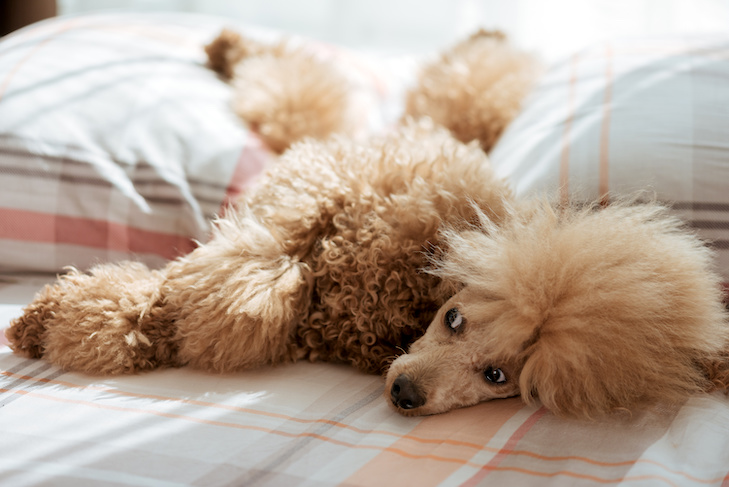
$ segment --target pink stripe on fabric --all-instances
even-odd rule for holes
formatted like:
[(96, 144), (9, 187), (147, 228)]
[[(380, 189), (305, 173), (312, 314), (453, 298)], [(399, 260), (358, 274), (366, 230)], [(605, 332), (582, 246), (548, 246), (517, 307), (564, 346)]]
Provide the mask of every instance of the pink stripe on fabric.
[(609, 44), (606, 46), (605, 59), (606, 66), (605, 71), (605, 88), (603, 102), (603, 112), (600, 139), (599, 166), (599, 183), (598, 192), (601, 204), (605, 205), (609, 203), (609, 147), (610, 127), (612, 107), (613, 71), (613, 49)]
[(541, 407), (532, 414), (512, 435), (498, 453), (472, 477), (461, 485), (464, 486), (475, 486), (486, 477), (505, 459), (509, 456), (510, 452), (514, 451), (518, 443), (547, 412), (547, 408)]
[(263, 170), (269, 159), (273, 157), (273, 153), (260, 138), (257, 134), (249, 131), (247, 140), (241, 152), (232, 175), (229, 183), (226, 189), (226, 193), (222, 203), (221, 213), (229, 206), (235, 203), (239, 196), (252, 186), (258, 176)]
[(193, 250), (195, 245), (191, 238), (179, 235), (150, 231), (108, 221), (58, 215), (6, 208), (0, 208), (0, 238), (11, 240), (45, 243), (62, 243), (117, 251), (158, 255), (167, 259), (172, 259)]
[(562, 138), (562, 147), (560, 159), (559, 175), (560, 199), (561, 204), (567, 205), (569, 201), (569, 169), (570, 147), (570, 139), (571, 131), (575, 115), (575, 104), (577, 81), (577, 69), (581, 54), (577, 53), (572, 57), (570, 78), (569, 83), (569, 95), (567, 107), (568, 112), (564, 124), (564, 128)]

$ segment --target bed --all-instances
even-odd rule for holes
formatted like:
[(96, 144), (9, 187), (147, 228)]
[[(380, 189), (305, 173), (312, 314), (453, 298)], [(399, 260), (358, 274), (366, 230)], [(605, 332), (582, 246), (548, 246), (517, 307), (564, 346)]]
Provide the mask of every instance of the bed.
[[(694, 397), (678, 408), (662, 408), (619, 419), (580, 421), (557, 418), (539, 406), (526, 407), (517, 399), (500, 400), (431, 417), (403, 418), (386, 405), (382, 380), (336, 364), (302, 363), (219, 376), (183, 368), (117, 378), (101, 378), (66, 372), (41, 361), (18, 357), (0, 343), (0, 483), (4, 485), (319, 485), (606, 485), (729, 486), (729, 399), (722, 392)], [(155, 267), (205, 241), (211, 217), (250, 185), (273, 154), (229, 111), (230, 88), (206, 68), (200, 47), (228, 21), (194, 15), (129, 15), (65, 17), (37, 24), (0, 40), (0, 327), (4, 327), (66, 264), (85, 268), (96, 262), (133, 258)], [(729, 115), (729, 38), (636, 39), (595, 46), (549, 68), (520, 115), (491, 154), (497, 172), (508, 179), (519, 196), (556, 190), (563, 198), (593, 198), (649, 187), (658, 198), (668, 201), (717, 249), (717, 267), (729, 283), (729, 162), (725, 132)], [(347, 65), (371, 131), (384, 130), (397, 120), (402, 92), (413, 78), (418, 60), (381, 58), (311, 41), (311, 49)], [(280, 34), (241, 24), (248, 34), (267, 39)]]

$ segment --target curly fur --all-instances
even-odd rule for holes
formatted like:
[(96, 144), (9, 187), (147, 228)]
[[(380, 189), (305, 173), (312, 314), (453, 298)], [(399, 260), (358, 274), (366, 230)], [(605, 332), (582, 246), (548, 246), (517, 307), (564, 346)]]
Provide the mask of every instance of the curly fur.
[[(407, 414), (430, 414), (492, 398), (519, 395), (528, 403), (538, 400), (554, 413), (571, 416), (593, 417), (621, 410), (633, 410), (657, 403), (676, 403), (697, 392), (727, 387), (727, 356), (729, 329), (719, 278), (713, 271), (712, 252), (661, 205), (616, 203), (606, 208), (555, 208), (541, 202), (530, 208), (511, 209), (505, 224), (497, 226), (483, 218), (479, 227), (469, 231), (450, 231), (445, 239), (450, 250), (433, 271), (438, 277), (463, 284), (465, 288), (446, 303), (423, 338), (392, 364), (386, 380), (389, 395), (398, 376), (408, 377), (408, 387), (419, 394), (418, 407), (402, 411)], [(443, 323), (445, 310), (458, 308), (466, 323), (455, 334)], [(490, 367), (502, 369), (508, 379), (502, 384), (489, 383), (482, 374)]]
[(510, 191), (492, 175), (487, 159), (478, 146), (459, 144), (445, 131), (421, 121), (363, 146), (339, 137), (325, 142), (306, 140), (287, 151), (240, 206), (217, 221), (211, 241), (156, 272), (134, 263), (99, 266), (86, 275), (73, 271), (39, 294), (22, 317), (12, 322), (7, 335), (15, 352), (35, 357), (43, 357), (66, 368), (94, 374), (120, 374), (162, 366), (186, 365), (221, 372), (305, 358), (349, 363), (366, 372), (383, 372), (389, 361), (421, 333), (440, 305), (452, 294), (451, 288), (440, 284), (440, 278), (420, 271), (427, 263), (425, 249), (438, 245), (440, 225), (475, 220), (478, 209), (494, 221), (501, 221)]
[(334, 133), (348, 134), (354, 131), (356, 123), (352, 113), (351, 88), (348, 80), (333, 63), (327, 62), (289, 40), (285, 40), (272, 44), (266, 44), (242, 36), (231, 30), (224, 30), (206, 48), (210, 67), (229, 80), (234, 88), (233, 111), (257, 133), (272, 150), (281, 153), (297, 141), (307, 137), (323, 139)]
[(484, 150), (489, 152), (506, 127), (519, 112), (523, 101), (538, 77), (539, 65), (533, 56), (513, 47), (501, 32), (481, 30), (456, 45), (422, 68), (417, 85), (408, 93), (406, 101), (406, 113), (413, 117), (427, 116), (450, 130), (456, 138), (464, 142), (478, 140)]

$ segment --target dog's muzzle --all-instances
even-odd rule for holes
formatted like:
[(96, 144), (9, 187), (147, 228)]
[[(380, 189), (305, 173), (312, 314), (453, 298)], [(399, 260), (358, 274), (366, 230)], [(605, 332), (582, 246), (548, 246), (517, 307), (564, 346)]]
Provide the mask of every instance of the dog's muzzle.
[(390, 396), (393, 404), (400, 409), (407, 410), (414, 409), (423, 406), (427, 400), (418, 389), (415, 383), (403, 373), (396, 378), (391, 387)]

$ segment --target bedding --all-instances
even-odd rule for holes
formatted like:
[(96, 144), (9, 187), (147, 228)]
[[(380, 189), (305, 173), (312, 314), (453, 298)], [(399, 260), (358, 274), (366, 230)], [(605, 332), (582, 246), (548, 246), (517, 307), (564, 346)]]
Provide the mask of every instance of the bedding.
[[(187, 369), (173, 369), (127, 377), (103, 378), (67, 373), (44, 362), (17, 357), (0, 344), (0, 431), (4, 448), (0, 460), (0, 485), (41, 485), (66, 486), (103, 485), (274, 485), (359, 486), (400, 485), (445, 486), (514, 485), (525, 486), (604, 485), (729, 486), (729, 401), (722, 393), (694, 397), (677, 410), (661, 410), (618, 420), (588, 422), (556, 418), (541, 407), (524, 407), (518, 399), (499, 400), (437, 416), (405, 418), (391, 410), (383, 397), (382, 378), (363, 374), (343, 365), (302, 363), (220, 376)], [(0, 327), (5, 327), (43, 282), (38, 278), (6, 277), (0, 288)]]
[(672, 205), (677, 214), (690, 223), (717, 251), (717, 263), (725, 282), (729, 284), (729, 139), (724, 128), (729, 125), (729, 36), (689, 36), (685, 37), (655, 37), (624, 39), (601, 43), (576, 53), (551, 67), (491, 155), (496, 173), (510, 181), (518, 196), (559, 193), (562, 200), (593, 201), (603, 198), (630, 196), (642, 191), (644, 197), (655, 197)]
[[(304, 363), (216, 376), (185, 368), (108, 379), (65, 372), (44, 362), (17, 357), (0, 342), (0, 485), (103, 485), (317, 485), (529, 486), (604, 485), (729, 486), (729, 399), (721, 393), (693, 397), (680, 407), (594, 422), (559, 419), (539, 407), (526, 407), (517, 399), (500, 400), (431, 417), (404, 418), (391, 410), (383, 396), (383, 380), (341, 365)], [(270, 153), (228, 110), (229, 88), (205, 68), (198, 45), (229, 23), (224, 18), (166, 15), (108, 15), (62, 18), (32, 26), (0, 42), (0, 329), (5, 328), (56, 271), (69, 264), (85, 267), (97, 261), (134, 257), (155, 266), (189, 248), (208, 231), (207, 218), (252, 183)], [(610, 131), (598, 120), (605, 94), (605, 79), (580, 74), (591, 65), (604, 76), (605, 57), (582, 54), (553, 68), (493, 154), (494, 163), (521, 194), (557, 188), (573, 192), (580, 184), (594, 191), (585, 197), (601, 196), (600, 173), (587, 161), (608, 151), (596, 141), (610, 140), (608, 189), (628, 190), (641, 177), (651, 179), (660, 195), (682, 203), (694, 216), (721, 203), (718, 194), (699, 191), (702, 180), (696, 165), (677, 176), (666, 166), (618, 166), (622, 149), (656, 164), (663, 159), (649, 143), (667, 143), (662, 153), (673, 162), (706, 149), (717, 157), (700, 167), (714, 170), (710, 179), (719, 185), (724, 167), (718, 137), (706, 148), (702, 139), (681, 140), (675, 132), (651, 132), (657, 139), (631, 138), (637, 146), (625, 147), (630, 134), (617, 127), (623, 95), (658, 94), (644, 84), (666, 76), (654, 73), (631, 90), (629, 84), (611, 87)], [(320, 44), (321, 55), (332, 55), (347, 63), (363, 94), (364, 113), (372, 131), (398, 119), (398, 98), (412, 76), (413, 61), (387, 62)], [(687, 173), (694, 193), (670, 193), (662, 178), (687, 188)], [(623, 72), (613, 47), (612, 80)], [(687, 99), (667, 107), (685, 116)], [(633, 57), (658, 51), (625, 47)], [(649, 124), (635, 120), (630, 131), (649, 130)], [(278, 34), (246, 26), (253, 35), (274, 36)], [(572, 116), (559, 103), (572, 99)], [(710, 51), (706, 58), (721, 58), (721, 51)], [(671, 70), (668, 60), (653, 67)], [(632, 69), (633, 76), (653, 73)]]

